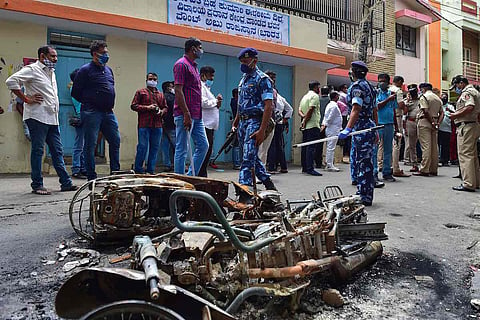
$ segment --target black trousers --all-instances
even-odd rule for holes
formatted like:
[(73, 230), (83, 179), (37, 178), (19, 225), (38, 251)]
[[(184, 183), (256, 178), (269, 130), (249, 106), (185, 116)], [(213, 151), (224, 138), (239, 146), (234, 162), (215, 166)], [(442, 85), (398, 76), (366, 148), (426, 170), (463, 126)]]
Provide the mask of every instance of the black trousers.
[(273, 139), (268, 151), (267, 160), (268, 171), (275, 171), (277, 168), (277, 164), (280, 163), (281, 170), (287, 170), (287, 164), (285, 156), (284, 143), (284, 137), (283, 132), (285, 127), (284, 124), (276, 124)]
[(450, 137), (451, 133), (449, 132), (442, 131), (438, 131), (438, 145), (440, 152), (440, 160), (439, 162), (443, 164), (447, 164), (449, 160), (450, 154)]
[[(301, 154), (302, 172), (308, 172), (314, 169), (314, 163), (315, 155), (317, 148), (318, 144), (314, 144), (302, 148)], [(311, 141), (319, 139), (320, 135), (320, 128), (309, 128), (311, 129), (306, 129), (302, 131), (303, 135), (303, 142)], [(323, 143), (322, 145), (322, 151), (323, 149)]]
[(207, 138), (209, 145), (209, 147), (206, 155), (198, 175), (202, 177), (207, 177), (207, 166), (209, 165), (212, 152), (213, 148), (214, 132), (216, 130), (205, 128)]

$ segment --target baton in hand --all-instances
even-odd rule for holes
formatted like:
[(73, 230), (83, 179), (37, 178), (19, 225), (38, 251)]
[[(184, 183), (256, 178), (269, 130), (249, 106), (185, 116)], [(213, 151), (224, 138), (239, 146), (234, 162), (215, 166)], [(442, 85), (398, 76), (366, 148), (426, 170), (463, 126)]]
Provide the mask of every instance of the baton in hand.
[[(293, 145), (294, 148), (302, 147), (306, 146), (320, 143), (333, 140), (337, 140), (339, 135), (335, 135), (330, 137), (311, 141), (297, 144)], [(385, 128), (384, 127), (384, 125), (380, 125), (374, 127), (357, 131), (352, 132), (347, 136), (353, 136), (381, 129)]]

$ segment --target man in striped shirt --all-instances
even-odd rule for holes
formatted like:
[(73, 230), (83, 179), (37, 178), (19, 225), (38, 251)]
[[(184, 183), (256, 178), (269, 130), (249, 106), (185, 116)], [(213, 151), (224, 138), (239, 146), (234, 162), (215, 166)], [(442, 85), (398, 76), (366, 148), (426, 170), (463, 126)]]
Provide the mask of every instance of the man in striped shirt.
[(176, 127), (176, 142), (174, 166), (175, 173), (184, 174), (185, 166), (185, 162), (187, 155), (190, 135), (193, 140), (195, 146), (188, 173), (188, 175), (197, 175), (200, 169), (209, 147), (202, 118), (201, 102), (202, 100), (200, 75), (195, 60), (200, 58), (203, 53), (202, 44), (200, 40), (196, 38), (189, 38), (185, 43), (185, 55), (176, 62), (173, 69), (175, 90), (174, 119)]

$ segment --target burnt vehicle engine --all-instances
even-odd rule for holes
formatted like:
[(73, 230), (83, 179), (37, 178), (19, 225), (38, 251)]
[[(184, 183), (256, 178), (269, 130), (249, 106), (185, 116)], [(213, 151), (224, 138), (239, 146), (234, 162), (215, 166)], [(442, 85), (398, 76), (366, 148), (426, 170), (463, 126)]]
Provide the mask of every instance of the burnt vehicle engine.
[[(384, 231), (385, 223), (369, 223), (365, 207), (358, 196), (346, 196), (338, 186), (328, 186), (312, 200), (287, 201), (285, 205), (281, 202), (279, 193), (250, 191), (247, 187), (226, 181), (170, 174), (153, 176), (123, 175), (98, 179), (82, 187), (73, 198), (70, 208), (70, 215), (75, 231), (83, 237), (97, 243), (133, 238), (130, 269), (87, 269), (70, 278), (57, 295), (57, 309), (62, 317), (82, 314), (110, 303), (134, 299), (164, 306), (173, 291), (188, 301), (196, 301), (198, 308), (187, 312), (184, 308), (172, 306), (173, 310), (185, 318), (218, 319), (231, 319), (242, 303), (250, 296), (289, 297), (296, 302), (315, 274), (344, 280), (373, 262), (383, 253), (381, 241), (388, 238)], [(66, 304), (65, 295), (78, 301), (95, 301), (82, 309), (73, 311)], [(86, 222), (81, 224), (73, 219), (74, 213), (81, 219), (85, 200), (89, 202)], [(92, 285), (96, 288), (94, 295), (108, 297), (103, 301), (97, 301), (90, 296)], [(235, 196), (229, 197), (229, 184), (234, 186)], [(86, 285), (91, 289), (82, 290)]]

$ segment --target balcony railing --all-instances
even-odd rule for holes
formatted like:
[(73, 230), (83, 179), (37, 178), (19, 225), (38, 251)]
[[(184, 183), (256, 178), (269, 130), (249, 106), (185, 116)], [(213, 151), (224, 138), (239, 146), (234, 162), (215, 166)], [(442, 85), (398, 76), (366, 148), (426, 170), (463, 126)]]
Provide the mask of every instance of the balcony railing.
[(480, 81), (480, 64), (478, 63), (473, 62), (469, 61), (462, 61), (463, 71), (463, 75), (471, 82), (475, 82), (479, 83)]
[[(362, 19), (364, 0), (262, 0), (245, 0), (242, 2), (247, 2), (253, 5), (293, 15), (326, 23), (328, 26), (328, 38), (334, 40), (345, 42), (351, 44), (358, 42), (358, 34), (360, 30), (360, 24)], [(370, 16), (371, 29), (369, 42), (371, 47), (379, 49), (383, 49), (385, 44), (384, 38), (385, 24), (385, 4), (383, 0), (371, 0), (373, 9)]]

